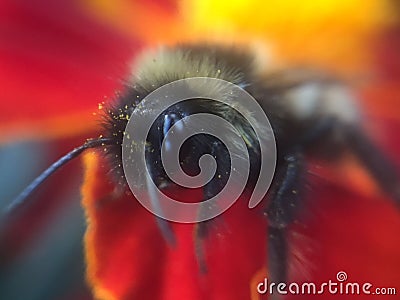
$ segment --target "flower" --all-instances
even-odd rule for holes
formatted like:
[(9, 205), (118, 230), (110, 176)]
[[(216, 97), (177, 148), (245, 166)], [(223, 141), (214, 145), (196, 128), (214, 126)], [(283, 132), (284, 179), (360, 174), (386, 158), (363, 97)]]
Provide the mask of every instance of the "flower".
[[(366, 111), (366, 128), (395, 162), (400, 145), (395, 133), (399, 128), (398, 51), (391, 49), (400, 42), (397, 10), (393, 9), (394, 1), (302, 1), (204, 1), (192, 0), (185, 2), (157, 1), (153, 3), (119, 0), (112, 3), (93, 0), (77, 2), (63, 1), (17, 2), (5, 1), (1, 4), (3, 45), (0, 55), (0, 77), (3, 84), (0, 114), (1, 122), (0, 141), (9, 142), (26, 139), (59, 140), (98, 135), (96, 109), (111, 98), (128, 74), (130, 60), (140, 49), (160, 43), (172, 44), (182, 41), (215, 40), (226, 43), (252, 44), (269, 55), (266, 64), (273, 68), (303, 65), (322, 68), (356, 82), (356, 90)], [(204, 274), (199, 271), (193, 239), (193, 224), (172, 224), (178, 242), (176, 248), (169, 247), (164, 241), (155, 223), (154, 217), (129, 196), (124, 195), (116, 199), (106, 199), (115, 187), (107, 176), (107, 162), (98, 152), (90, 151), (84, 156), (85, 174), (82, 195), (88, 226), (85, 237), (85, 254), (88, 282), (96, 298), (110, 300), (147, 299), (261, 299), (255, 288), (269, 273), (266, 269), (266, 219), (254, 210), (247, 210), (245, 201), (239, 201), (217, 221), (205, 245), (208, 273)], [(400, 261), (397, 251), (400, 244), (397, 232), (400, 224), (399, 213), (391, 202), (379, 192), (369, 176), (349, 157), (341, 165), (311, 170), (323, 179), (310, 175), (311, 191), (305, 212), (291, 229), (290, 279), (320, 282), (335, 278), (338, 272), (344, 270), (354, 282), (371, 282), (377, 286), (396, 287), (398, 291)], [(333, 299), (335, 295), (322, 295), (323, 299)], [(47, 198), (53, 198), (57, 193), (49, 192)]]

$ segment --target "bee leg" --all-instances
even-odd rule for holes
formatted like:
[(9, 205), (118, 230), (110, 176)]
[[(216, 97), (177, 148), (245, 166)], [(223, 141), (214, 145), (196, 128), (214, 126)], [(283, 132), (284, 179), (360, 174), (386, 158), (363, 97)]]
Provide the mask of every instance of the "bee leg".
[[(204, 274), (207, 273), (207, 264), (206, 262), (204, 244), (205, 240), (208, 236), (210, 231), (215, 224), (216, 219), (205, 220), (207, 221), (198, 222), (195, 227), (194, 238), (195, 253), (197, 261), (199, 266), (200, 272)], [(216, 195), (219, 188), (218, 183), (214, 180), (204, 186), (203, 190), (204, 200), (209, 199)], [(208, 204), (200, 205), (199, 214), (200, 217), (206, 215), (211, 208)], [(210, 155), (216, 156), (221, 143), (214, 142), (211, 147)], [(218, 217), (221, 218), (221, 216)]]
[(286, 282), (288, 274), (288, 244), (287, 237), (288, 227), (295, 219), (299, 207), (300, 195), (304, 170), (304, 161), (301, 149), (296, 149), (284, 156), (281, 166), (277, 171), (275, 182), (273, 187), (272, 194), (269, 204), (266, 209), (266, 213), (268, 220), (268, 270), (270, 281), (275, 283)]
[(149, 172), (150, 177), (146, 175), (147, 189), (150, 199), (151, 204), (155, 212), (157, 212), (157, 215), (155, 215), (157, 225), (165, 241), (173, 248), (176, 244), (176, 239), (170, 224), (168, 221), (158, 216), (158, 215), (162, 215), (162, 209), (160, 201), (157, 195), (156, 188), (150, 181), (153, 179), (151, 178), (154, 174), (153, 165), (151, 161), (147, 160), (146, 164), (147, 164)]
[[(194, 245), (196, 258), (198, 263), (200, 272), (203, 274), (207, 273), (208, 269), (207, 268), (207, 261), (206, 263), (204, 244), (210, 233), (216, 226), (221, 224), (221, 220), (222, 216), (218, 216), (218, 217), (208, 220), (196, 223), (195, 227), (194, 236)], [(209, 184), (204, 187), (204, 195), (205, 199), (209, 199), (215, 195), (219, 187), (214, 184)], [(207, 213), (210, 209), (210, 205), (201, 205), (200, 208), (199, 215), (203, 215)]]
[(363, 131), (360, 127), (352, 124), (343, 124), (335, 118), (325, 118), (315, 125), (314, 129), (308, 132), (308, 134), (302, 137), (299, 143), (303, 145), (313, 145), (314, 142), (320, 139), (336, 133), (342, 136), (346, 145), (358, 159), (371, 175), (377, 183), (383, 192), (393, 199), (396, 204), (400, 207), (400, 184), (399, 175), (394, 165), (386, 156), (370, 139)]
[(200, 272), (203, 274), (207, 273), (208, 269), (207, 270), (207, 265), (205, 255), (204, 243), (206, 238), (207, 238), (210, 230), (210, 225), (211, 220), (207, 220), (207, 221), (200, 222), (195, 225), (194, 239), (194, 243), (196, 259), (198, 263)]
[(397, 205), (400, 206), (400, 184), (399, 175), (396, 170), (395, 166), (381, 151), (365, 134), (362, 130), (354, 126), (347, 126), (342, 129), (346, 135), (348, 143), (352, 151), (366, 168), (383, 191), (394, 200)]
[[(280, 283), (286, 283), (287, 279), (288, 257), (287, 228), (277, 228), (269, 225), (268, 230), (268, 274), (268, 281), (277, 285)], [(280, 299), (280, 296), (275, 289), (271, 293), (269, 300), (270, 299)]]

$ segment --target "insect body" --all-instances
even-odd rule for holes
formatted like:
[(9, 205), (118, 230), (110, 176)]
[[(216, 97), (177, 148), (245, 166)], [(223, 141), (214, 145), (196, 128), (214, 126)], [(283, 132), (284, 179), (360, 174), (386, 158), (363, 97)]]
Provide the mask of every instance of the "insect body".
[[(134, 110), (138, 108), (146, 112), (147, 107), (140, 107), (141, 101), (151, 92), (164, 85), (180, 79), (195, 77), (208, 77), (222, 79), (237, 85), (256, 99), (267, 116), (273, 129), (277, 147), (276, 173), (272, 183), (272, 188), (262, 203), (268, 223), (268, 256), (270, 280), (274, 282), (285, 282), (287, 278), (287, 227), (296, 219), (302, 202), (304, 179), (306, 172), (306, 158), (310, 156), (332, 160), (340, 157), (344, 151), (351, 151), (366, 168), (381, 188), (386, 193), (398, 204), (400, 197), (396, 172), (392, 165), (361, 129), (359, 112), (348, 88), (337, 80), (318, 74), (300, 70), (270, 73), (257, 69), (252, 55), (243, 50), (215, 46), (189, 45), (161, 49), (157, 52), (148, 53), (138, 60), (132, 76), (127, 82), (125, 90), (106, 111), (102, 125), (102, 139), (89, 141), (77, 151), (69, 153), (61, 162), (56, 164), (28, 188), (12, 205), (22, 202), (41, 182), (61, 165), (87, 148), (103, 147), (112, 167), (112, 176), (117, 184), (127, 189), (122, 157), (122, 146), (127, 124)], [(255, 130), (238, 111), (216, 101), (201, 97), (181, 102), (165, 110), (159, 115), (150, 129), (147, 139), (146, 162), (152, 179), (159, 189), (164, 189), (173, 185), (162, 166), (161, 149), (164, 141), (167, 151), (172, 147), (165, 138), (172, 126), (186, 117), (198, 113), (213, 114), (228, 120), (242, 136), (248, 150), (250, 162), (250, 173), (246, 188), (251, 189), (256, 183), (261, 160), (260, 144)], [(230, 164), (229, 153), (224, 145), (218, 138), (205, 134), (198, 134), (182, 145), (179, 155), (181, 167), (188, 174), (195, 175), (199, 172), (198, 161), (203, 154), (210, 154), (216, 158), (217, 168), (214, 178), (203, 187), (204, 200), (219, 193), (229, 176)], [(170, 243), (174, 243), (174, 236), (166, 221), (157, 218), (160, 229)], [(215, 86), (187, 86), (188, 89), (203, 89), (208, 95), (211, 90), (215, 97), (228, 97)], [(198, 224), (196, 235), (199, 241), (206, 239), (210, 220)], [(176, 130), (186, 130), (183, 125)], [(204, 258), (200, 255), (199, 260), (203, 263)], [(246, 109), (237, 103), (241, 110)]]

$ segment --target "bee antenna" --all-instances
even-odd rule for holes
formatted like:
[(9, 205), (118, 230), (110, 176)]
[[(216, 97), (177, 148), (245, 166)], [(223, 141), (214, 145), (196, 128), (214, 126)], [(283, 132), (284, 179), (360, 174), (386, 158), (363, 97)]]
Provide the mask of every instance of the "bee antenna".
[(56, 171), (64, 165), (80, 155), (87, 149), (95, 148), (116, 143), (110, 138), (99, 138), (97, 139), (88, 139), (84, 144), (80, 146), (75, 148), (59, 159), (50, 166), (45, 170), (37, 177), (5, 208), (4, 213), (5, 216), (9, 215), (15, 211), (18, 207), (25, 203), (25, 202), (40, 185)]

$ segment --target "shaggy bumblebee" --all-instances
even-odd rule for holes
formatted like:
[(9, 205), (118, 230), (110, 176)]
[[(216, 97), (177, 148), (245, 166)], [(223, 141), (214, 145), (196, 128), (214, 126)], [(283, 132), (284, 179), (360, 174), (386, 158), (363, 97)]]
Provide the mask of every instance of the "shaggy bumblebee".
[[(359, 112), (348, 88), (338, 80), (328, 76), (304, 70), (292, 70), (270, 73), (258, 69), (253, 55), (241, 49), (218, 46), (184, 45), (147, 53), (139, 59), (132, 76), (127, 82), (125, 89), (105, 111), (101, 127), (101, 138), (89, 140), (57, 161), (43, 173), (14, 200), (8, 208), (9, 213), (22, 203), (53, 172), (88, 148), (104, 148), (112, 167), (111, 176), (122, 190), (128, 189), (122, 166), (122, 144), (127, 123), (134, 110), (149, 93), (166, 84), (181, 79), (195, 77), (208, 77), (222, 79), (237, 85), (254, 97), (263, 109), (273, 128), (277, 149), (276, 171), (271, 188), (262, 203), (268, 223), (268, 268), (271, 282), (285, 282), (287, 278), (287, 228), (297, 217), (304, 194), (303, 189), (307, 166), (307, 156), (330, 160), (339, 159), (346, 150), (352, 152), (371, 175), (384, 192), (399, 205), (400, 193), (397, 174), (392, 164), (370, 140), (361, 128)], [(260, 144), (254, 129), (244, 117), (234, 109), (213, 100), (197, 98), (181, 102), (166, 109), (154, 122), (147, 137), (146, 162), (154, 183), (162, 190), (175, 184), (168, 177), (161, 164), (161, 147), (167, 132), (176, 123), (187, 116), (198, 113), (214, 114), (227, 120), (240, 132), (248, 150), (250, 162), (250, 173), (246, 189), (250, 189), (255, 185), (260, 167)], [(204, 200), (208, 199), (219, 192), (227, 181), (230, 168), (229, 152), (223, 143), (217, 138), (207, 134), (199, 134), (186, 141), (180, 150), (179, 157), (182, 168), (190, 176), (199, 173), (198, 159), (205, 154), (211, 154), (216, 158), (217, 168), (214, 178), (203, 187)], [(166, 221), (156, 217), (159, 227), (168, 242), (174, 243), (174, 236)], [(196, 234), (199, 241), (207, 238), (211, 221), (198, 223)], [(202, 264), (204, 259), (200, 253), (198, 257)]]

